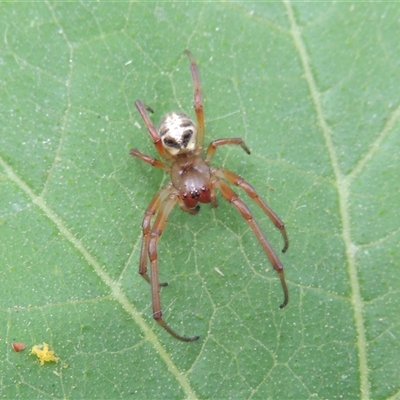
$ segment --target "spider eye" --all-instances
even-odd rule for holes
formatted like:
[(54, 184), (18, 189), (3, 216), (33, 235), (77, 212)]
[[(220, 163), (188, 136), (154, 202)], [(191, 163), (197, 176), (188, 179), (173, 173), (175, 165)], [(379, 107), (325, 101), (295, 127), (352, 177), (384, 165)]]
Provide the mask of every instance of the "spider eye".
[(182, 146), (186, 148), (193, 134), (193, 132), (190, 128), (189, 130), (185, 131), (182, 136)]
[(180, 149), (180, 145), (176, 142), (176, 140), (170, 137), (165, 137), (163, 141), (166, 146), (178, 149)]

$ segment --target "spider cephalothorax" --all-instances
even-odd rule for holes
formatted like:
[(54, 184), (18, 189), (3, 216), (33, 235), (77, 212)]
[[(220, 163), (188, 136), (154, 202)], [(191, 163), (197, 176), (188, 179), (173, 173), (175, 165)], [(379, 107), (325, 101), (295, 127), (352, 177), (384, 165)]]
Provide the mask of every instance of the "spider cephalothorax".
[[(246, 221), (254, 233), (275, 270), (279, 275), (284, 294), (284, 300), (280, 308), (286, 307), (288, 300), (288, 291), (284, 277), (283, 266), (257, 223), (248, 207), (231, 188), (228, 183), (232, 184), (240, 188), (265, 212), (277, 228), (281, 231), (284, 241), (283, 253), (288, 249), (289, 242), (283, 222), (267, 204), (258, 195), (254, 188), (241, 177), (227, 170), (209, 166), (217, 147), (229, 144), (239, 145), (249, 154), (251, 153), (241, 138), (225, 138), (211, 141), (204, 155), (204, 120), (201, 89), (197, 65), (191, 53), (186, 51), (191, 63), (191, 71), (194, 83), (194, 108), (197, 119), (197, 126), (186, 114), (179, 112), (170, 112), (162, 118), (158, 131), (154, 126), (146, 112), (152, 110), (137, 99), (135, 104), (148, 130), (150, 136), (159, 154), (166, 162), (151, 157), (135, 149), (130, 150), (132, 155), (153, 166), (168, 171), (172, 180), (154, 196), (145, 212), (142, 227), (143, 236), (140, 259), (139, 272), (151, 285), (152, 294), (153, 316), (160, 325), (174, 337), (183, 341), (196, 341), (200, 336), (187, 337), (179, 335), (166, 324), (162, 317), (160, 294), (160, 286), (166, 286), (166, 283), (159, 283), (158, 268), (157, 244), (165, 226), (168, 217), (173, 207), (178, 204), (183, 211), (194, 214), (199, 211), (199, 203), (211, 203), (212, 207), (217, 207), (216, 196), (216, 188), (220, 191), (223, 197), (234, 206)], [(148, 260), (150, 261), (150, 277), (147, 273)], [(156, 220), (151, 224), (154, 215)]]

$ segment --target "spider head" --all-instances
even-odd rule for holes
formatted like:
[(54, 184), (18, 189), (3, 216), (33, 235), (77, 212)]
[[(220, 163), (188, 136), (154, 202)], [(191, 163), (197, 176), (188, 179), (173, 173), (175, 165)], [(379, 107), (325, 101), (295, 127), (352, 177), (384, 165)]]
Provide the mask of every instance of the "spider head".
[(194, 123), (186, 114), (178, 112), (173, 112), (166, 114), (160, 122), (159, 131), (163, 146), (169, 155), (174, 156), (193, 151), (196, 147), (197, 129)]

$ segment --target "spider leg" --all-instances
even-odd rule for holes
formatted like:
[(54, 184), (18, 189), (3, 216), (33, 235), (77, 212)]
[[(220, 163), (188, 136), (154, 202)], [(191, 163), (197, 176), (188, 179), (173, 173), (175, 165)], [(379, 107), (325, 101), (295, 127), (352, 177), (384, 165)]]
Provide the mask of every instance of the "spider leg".
[(231, 144), (240, 145), (247, 154), (251, 154), (249, 149), (241, 138), (224, 138), (222, 139), (218, 139), (211, 142), (208, 147), (206, 153), (206, 157), (205, 159), (207, 163), (210, 163), (213, 156), (217, 148), (218, 147), (224, 145)]
[(143, 161), (157, 168), (162, 169), (168, 172), (170, 171), (170, 167), (162, 161), (159, 160), (145, 154), (141, 152), (136, 149), (131, 149), (130, 152), (131, 155), (138, 158)]
[(135, 100), (135, 104), (147, 128), (149, 134), (160, 156), (168, 160), (170, 159), (163, 146), (161, 139), (157, 130), (154, 126), (148, 115), (147, 110), (152, 110), (144, 104), (139, 100)]
[[(173, 186), (171, 182), (170, 182), (155, 195), (149, 204), (145, 212), (144, 217), (142, 223), (142, 243), (140, 256), (139, 269), (139, 273), (147, 282), (151, 283), (150, 279), (147, 273), (147, 260), (149, 248), (149, 244), (151, 231), (151, 221), (154, 216), (157, 212), (161, 205), (164, 201), (173, 191)], [(160, 286), (167, 286), (169, 283), (161, 283)]]
[(197, 148), (201, 151), (204, 145), (204, 117), (202, 101), (202, 95), (200, 82), (198, 68), (195, 60), (193, 56), (189, 50), (185, 50), (186, 55), (188, 56), (191, 63), (190, 67), (193, 80), (194, 84), (194, 108), (196, 115), (198, 124), (197, 143)]
[(150, 280), (152, 295), (153, 317), (165, 330), (178, 340), (189, 342), (199, 339), (199, 336), (189, 337), (185, 337), (178, 334), (168, 326), (162, 317), (161, 303), (160, 298), (160, 289), (158, 267), (157, 243), (165, 227), (168, 216), (173, 208), (179, 200), (178, 194), (171, 191), (169, 195), (161, 205), (155, 221), (150, 233), (148, 252), (151, 265), (151, 275)]
[(243, 189), (246, 193), (267, 215), (274, 224), (280, 231), (283, 237), (284, 242), (284, 246), (282, 250), (283, 253), (286, 252), (289, 246), (289, 242), (285, 227), (283, 222), (275, 212), (271, 208), (257, 193), (253, 186), (246, 181), (238, 175), (230, 171), (224, 169), (216, 168), (213, 171), (214, 176), (224, 179), (233, 184)]
[(283, 265), (279, 259), (254, 218), (249, 208), (225, 182), (221, 180), (216, 180), (215, 185), (221, 192), (224, 198), (235, 207), (247, 222), (262, 246), (273, 267), (279, 275), (284, 294), (284, 300), (280, 307), (283, 308), (287, 305), (289, 300), (288, 291), (284, 275)]

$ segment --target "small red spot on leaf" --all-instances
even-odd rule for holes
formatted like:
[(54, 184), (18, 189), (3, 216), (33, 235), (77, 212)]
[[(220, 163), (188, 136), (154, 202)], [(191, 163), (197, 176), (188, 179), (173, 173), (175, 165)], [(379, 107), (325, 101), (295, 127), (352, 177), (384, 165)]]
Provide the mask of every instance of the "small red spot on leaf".
[(26, 347), (24, 343), (20, 342), (13, 342), (12, 345), (12, 347), (15, 352), (19, 352), (23, 351)]

